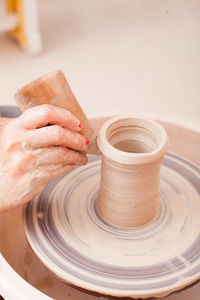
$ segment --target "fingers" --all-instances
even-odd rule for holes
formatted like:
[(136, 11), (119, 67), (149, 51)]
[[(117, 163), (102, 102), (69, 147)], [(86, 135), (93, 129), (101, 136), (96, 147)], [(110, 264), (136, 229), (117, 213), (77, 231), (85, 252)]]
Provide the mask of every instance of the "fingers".
[[(86, 164), (88, 160), (86, 155), (80, 154), (79, 152), (75, 151), (62, 147), (54, 147), (49, 148), (36, 149), (32, 153), (35, 157), (36, 176), (36, 180), (40, 179), (40, 185), (43, 181), (45, 182), (59, 175), (63, 174), (72, 170), (78, 165), (84, 165)], [(33, 178), (35, 173), (33, 170), (32, 177)]]
[(23, 127), (27, 129), (34, 129), (46, 126), (46, 125), (51, 124), (59, 125), (70, 129), (76, 131), (80, 131), (82, 127), (82, 125), (78, 119), (72, 114), (68, 111), (64, 109), (52, 105), (44, 104), (45, 105), (41, 105), (33, 107), (25, 111), (18, 119)]
[(52, 146), (62, 146), (74, 149), (75, 150), (79, 150), (83, 151), (87, 149), (89, 143), (90, 142), (81, 135), (75, 132), (57, 125), (51, 125), (53, 126), (49, 126), (30, 131), (28, 135), (27, 136), (27, 144), (29, 144), (31, 148), (38, 148)]
[(60, 147), (58, 146), (56, 147), (52, 147), (33, 150), (32, 154), (35, 156), (36, 162), (36, 167), (40, 167), (42, 166), (46, 168), (49, 167), (50, 170), (53, 170), (54, 165), (56, 169), (57, 168), (56, 166), (62, 167), (64, 167), (68, 165), (74, 165), (74, 166), (78, 165), (82, 165), (86, 164), (88, 160), (86, 156), (86, 155), (80, 153), (76, 151), (64, 147)]
[(56, 177), (57, 176), (61, 175), (73, 170), (76, 166), (77, 165), (69, 165), (61, 168), (59, 168), (52, 173), (52, 178)]

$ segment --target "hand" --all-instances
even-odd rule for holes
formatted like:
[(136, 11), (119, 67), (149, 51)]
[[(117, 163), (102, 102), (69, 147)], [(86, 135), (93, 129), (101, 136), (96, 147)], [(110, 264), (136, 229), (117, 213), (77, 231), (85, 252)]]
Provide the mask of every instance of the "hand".
[(78, 165), (83, 165), (87, 163), (87, 157), (77, 151), (87, 149), (88, 141), (81, 135), (77, 132), (81, 129), (80, 121), (69, 112), (63, 109), (50, 105), (40, 105), (27, 110), (20, 117), (13, 119), (0, 118), (0, 212), (27, 202), (42, 191), (48, 181), (55, 177), (73, 169)]

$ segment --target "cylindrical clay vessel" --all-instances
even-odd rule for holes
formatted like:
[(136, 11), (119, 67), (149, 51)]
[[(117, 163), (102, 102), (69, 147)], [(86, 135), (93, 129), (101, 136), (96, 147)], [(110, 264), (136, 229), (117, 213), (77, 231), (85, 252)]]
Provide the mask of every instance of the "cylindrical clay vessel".
[(107, 222), (113, 225), (123, 227), (136, 227), (146, 224), (155, 218), (159, 210), (159, 200), (160, 170), (161, 162), (168, 145), (168, 140), (167, 135), (163, 127), (159, 123), (148, 119), (128, 116), (126, 117), (118, 117), (111, 119), (104, 124), (100, 130), (98, 137), (98, 146), (102, 154), (101, 180), (98, 198), (96, 204), (96, 208), (99, 215)]

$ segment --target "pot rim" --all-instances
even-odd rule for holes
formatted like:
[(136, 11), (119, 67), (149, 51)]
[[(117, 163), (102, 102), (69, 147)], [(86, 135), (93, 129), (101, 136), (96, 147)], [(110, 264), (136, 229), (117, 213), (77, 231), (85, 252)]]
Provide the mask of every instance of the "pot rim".
[[(157, 122), (149, 118), (145, 118), (137, 115), (124, 115), (122, 116), (117, 116), (108, 120), (109, 121), (105, 122), (101, 128), (97, 137), (97, 143), (100, 150), (103, 155), (112, 160), (122, 164), (136, 165), (141, 164), (150, 163), (157, 160), (161, 159), (164, 155), (167, 149), (168, 145), (168, 139), (167, 134), (164, 128)], [(108, 140), (107, 135), (108, 131), (111, 126), (116, 124), (116, 129), (118, 121), (120, 123), (127, 120), (132, 119), (132, 124), (146, 129), (160, 139), (158, 146), (152, 151), (147, 153), (136, 153), (126, 152), (118, 149), (111, 145)], [(147, 127), (148, 123), (151, 128), (155, 129), (154, 133)]]

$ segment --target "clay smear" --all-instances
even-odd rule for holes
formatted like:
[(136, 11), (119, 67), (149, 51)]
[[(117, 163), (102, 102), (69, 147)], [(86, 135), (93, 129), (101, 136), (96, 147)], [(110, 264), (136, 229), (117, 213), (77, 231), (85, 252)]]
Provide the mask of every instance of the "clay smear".
[(117, 117), (106, 122), (101, 129), (98, 138), (98, 146), (103, 155), (101, 171), (101, 180), (99, 194), (97, 202), (97, 208), (99, 215), (109, 223), (117, 226), (128, 227), (135, 227), (143, 225), (149, 222), (156, 217), (159, 207), (160, 177), (160, 167), (168, 142), (167, 135), (164, 129), (155, 121), (133, 117)]

